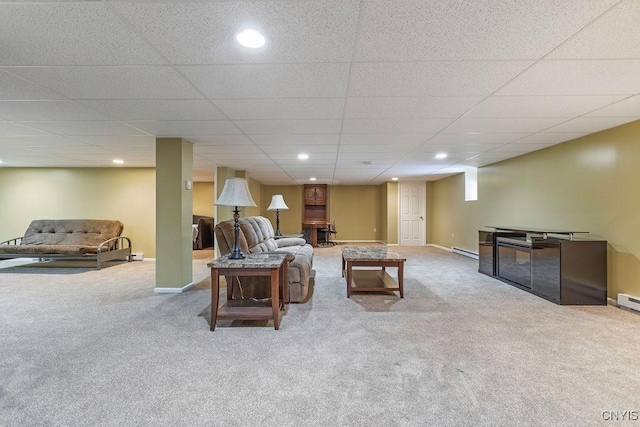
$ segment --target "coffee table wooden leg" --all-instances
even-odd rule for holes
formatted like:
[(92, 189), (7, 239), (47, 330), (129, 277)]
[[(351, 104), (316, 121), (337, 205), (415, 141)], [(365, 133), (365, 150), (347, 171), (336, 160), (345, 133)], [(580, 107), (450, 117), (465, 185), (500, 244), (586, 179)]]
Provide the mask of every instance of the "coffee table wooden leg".
[(398, 285), (400, 293), (400, 298), (404, 298), (403, 285), (403, 268), (404, 262), (399, 262), (398, 267)]
[(275, 330), (279, 330), (279, 301), (280, 273), (280, 268), (271, 268), (271, 285), (272, 307), (274, 326)]
[(219, 300), (219, 270), (214, 268), (211, 271), (211, 310), (210, 331), (214, 331), (216, 324)]

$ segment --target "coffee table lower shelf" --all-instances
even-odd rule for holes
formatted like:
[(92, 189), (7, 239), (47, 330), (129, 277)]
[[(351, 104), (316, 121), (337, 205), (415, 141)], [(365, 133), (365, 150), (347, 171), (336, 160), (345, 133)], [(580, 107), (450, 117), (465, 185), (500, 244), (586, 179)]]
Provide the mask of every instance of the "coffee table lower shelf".
[(352, 270), (352, 274), (350, 288), (350, 292), (400, 292), (401, 290), (396, 280), (385, 271), (383, 270), (366, 270)]

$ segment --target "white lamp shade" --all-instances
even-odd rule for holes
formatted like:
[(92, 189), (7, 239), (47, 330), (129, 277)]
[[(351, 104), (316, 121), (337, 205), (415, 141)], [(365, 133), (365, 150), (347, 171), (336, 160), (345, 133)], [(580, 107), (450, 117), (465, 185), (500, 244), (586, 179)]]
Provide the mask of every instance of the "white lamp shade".
[(247, 181), (242, 178), (227, 178), (222, 193), (215, 203), (215, 205), (232, 206), (256, 206), (256, 205), (250, 193)]
[(284, 201), (283, 196), (281, 195), (273, 195), (272, 198), (271, 203), (267, 209), (268, 210), (286, 210), (289, 208), (288, 207)]

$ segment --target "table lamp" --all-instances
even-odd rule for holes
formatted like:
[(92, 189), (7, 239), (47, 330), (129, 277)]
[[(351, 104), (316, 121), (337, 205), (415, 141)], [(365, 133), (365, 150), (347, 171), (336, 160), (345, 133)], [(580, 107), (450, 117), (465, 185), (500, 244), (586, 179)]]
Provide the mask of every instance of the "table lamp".
[(256, 205), (250, 193), (247, 181), (242, 178), (227, 178), (224, 187), (220, 196), (215, 203), (215, 205), (230, 206), (234, 206), (234, 242), (233, 249), (228, 258), (231, 259), (244, 259), (245, 255), (240, 250), (238, 246), (239, 228), (239, 213), (238, 206), (242, 206), (244, 207), (251, 206), (255, 207)]
[(275, 236), (282, 236), (279, 227), (279, 209), (288, 210), (288, 207), (284, 201), (282, 195), (273, 195), (272, 198), (271, 203), (267, 209), (268, 210), (276, 210), (276, 227)]

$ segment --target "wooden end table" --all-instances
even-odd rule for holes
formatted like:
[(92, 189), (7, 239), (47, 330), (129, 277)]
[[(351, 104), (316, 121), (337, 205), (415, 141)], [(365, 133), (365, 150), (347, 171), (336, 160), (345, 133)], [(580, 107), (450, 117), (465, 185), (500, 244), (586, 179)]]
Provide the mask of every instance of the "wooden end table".
[[(391, 291), (399, 291), (400, 298), (404, 298), (403, 281), (403, 269), (406, 258), (401, 258), (399, 254), (390, 251), (385, 247), (345, 247), (342, 251), (342, 277), (346, 275), (347, 287), (347, 297), (350, 297), (352, 291), (374, 292)], [(374, 275), (368, 274), (372, 270), (366, 271), (358, 270), (354, 271), (353, 268), (358, 266), (381, 267)], [(387, 267), (396, 267), (398, 270), (397, 277), (397, 284), (393, 278), (385, 271)]]
[[(214, 332), (217, 319), (228, 320), (268, 320), (273, 319), (275, 331), (279, 329), (280, 319), (280, 311), (286, 311), (289, 300), (287, 253), (266, 253), (262, 254), (248, 254), (245, 259), (231, 260), (225, 255), (207, 264), (211, 269), (211, 319), (210, 330)], [(271, 296), (270, 301), (266, 300), (232, 299), (232, 283), (227, 283), (227, 302), (219, 308), (219, 279), (221, 275), (234, 277), (241, 276), (270, 276)]]

